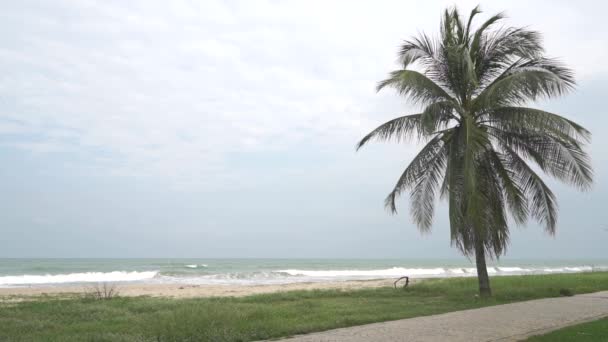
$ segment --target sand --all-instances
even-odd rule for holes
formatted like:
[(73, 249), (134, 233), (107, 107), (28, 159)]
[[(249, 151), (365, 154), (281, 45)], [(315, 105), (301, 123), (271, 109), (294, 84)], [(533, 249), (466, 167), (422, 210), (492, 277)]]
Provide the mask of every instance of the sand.
[[(333, 289), (346, 290), (392, 286), (395, 279), (378, 279), (374, 280), (340, 281), (336, 282), (297, 283), (269, 285), (198, 285), (176, 284), (115, 284), (120, 296), (147, 296), (181, 298), (231, 296), (241, 296), (298, 290)], [(23, 299), (40, 296), (67, 296), (85, 294), (96, 286), (92, 285), (70, 286), (41, 286), (0, 288), (0, 299)]]

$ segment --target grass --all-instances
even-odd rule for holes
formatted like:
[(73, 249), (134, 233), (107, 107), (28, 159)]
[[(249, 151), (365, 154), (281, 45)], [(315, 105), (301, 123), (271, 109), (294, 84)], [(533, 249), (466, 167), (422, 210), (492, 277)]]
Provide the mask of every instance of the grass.
[(582, 342), (603, 342), (608, 341), (608, 318), (604, 318), (599, 320), (581, 324), (555, 331), (545, 335), (532, 337), (526, 341), (530, 342), (569, 342), (573, 341)]
[(95, 300), (83, 298), (65, 299), (42, 298), (38, 300), (17, 303), (10, 301), (0, 302), (0, 341), (228, 341), (247, 341), (273, 338), (374, 322), (428, 315), (539, 298), (560, 296), (560, 290), (567, 289), (576, 294), (608, 289), (608, 272), (597, 273), (499, 277), (492, 278), (494, 298), (482, 299), (476, 297), (477, 287), (475, 278), (460, 278), (429, 280), (415, 284), (407, 289), (380, 288), (349, 291), (328, 290), (318, 291), (297, 291), (236, 298), (213, 298), (171, 299), (140, 297), (134, 298), (120, 297), (109, 300)]

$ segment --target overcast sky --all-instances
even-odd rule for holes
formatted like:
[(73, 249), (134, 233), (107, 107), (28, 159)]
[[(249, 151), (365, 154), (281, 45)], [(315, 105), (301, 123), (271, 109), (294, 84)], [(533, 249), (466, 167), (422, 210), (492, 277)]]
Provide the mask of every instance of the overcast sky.
[[(442, 9), (455, 3), (451, 1), (55, 1), (2, 1), (0, 11), (0, 257), (460, 257), (450, 245), (445, 206), (441, 206), (431, 235), (420, 235), (409, 218), (407, 197), (400, 202), (400, 215), (389, 216), (382, 201), (419, 146), (375, 144), (355, 154), (354, 145), (369, 130), (392, 117), (416, 111), (390, 90), (377, 94), (374, 85), (394, 68), (399, 42), (421, 31), (436, 35)], [(548, 55), (559, 57), (577, 72), (578, 91), (553, 102), (535, 104), (584, 124), (594, 135), (591, 150), (597, 180), (592, 191), (583, 194), (551, 182), (560, 201), (560, 218), (556, 238), (549, 237), (535, 224), (513, 229), (509, 258), (608, 258), (607, 161), (608, 123), (604, 100), (608, 90), (608, 32), (605, 15), (608, 8), (602, 1), (482, 1), (483, 17), (505, 9), (511, 25), (528, 25), (544, 34)], [(477, 1), (458, 1), (462, 13), (469, 13)]]

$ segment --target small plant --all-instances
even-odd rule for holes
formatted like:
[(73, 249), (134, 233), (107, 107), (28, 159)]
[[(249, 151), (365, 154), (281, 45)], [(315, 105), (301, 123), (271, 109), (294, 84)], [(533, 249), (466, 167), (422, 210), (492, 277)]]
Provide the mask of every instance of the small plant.
[(119, 296), (119, 292), (117, 288), (116, 284), (109, 283), (103, 283), (101, 284), (97, 284), (87, 289), (85, 293), (85, 298), (97, 300), (107, 300), (115, 298)]
[(559, 290), (559, 294), (562, 296), (573, 296), (574, 294), (572, 290), (566, 288), (562, 288)]

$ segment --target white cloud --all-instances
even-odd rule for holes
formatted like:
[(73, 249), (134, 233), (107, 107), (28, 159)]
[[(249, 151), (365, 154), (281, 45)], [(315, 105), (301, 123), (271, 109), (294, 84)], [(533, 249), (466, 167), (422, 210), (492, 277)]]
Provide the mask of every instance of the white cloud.
[[(2, 11), (3, 45), (0, 49), (0, 89), (5, 107), (0, 116), (0, 135), (18, 129), (21, 135), (12, 145), (40, 152), (67, 148), (84, 150), (101, 148), (117, 156), (109, 162), (105, 156), (99, 164), (101, 172), (161, 178), (178, 185), (205, 186), (238, 177), (227, 161), (227, 155), (238, 152), (289, 151), (311, 145), (330, 148), (339, 144), (352, 146), (362, 133), (404, 108), (392, 94), (375, 95), (374, 86), (393, 66), (395, 50), (401, 40), (421, 30), (436, 32), (441, 9), (452, 3), (337, 1), (273, 1), (135, 2), (58, 1), (45, 4), (15, 2)], [(521, 3), (508, 9), (516, 24), (529, 24), (545, 33), (550, 54), (562, 56), (577, 69), (583, 78), (607, 72), (605, 61), (608, 55), (599, 11), (583, 6), (574, 8), (567, 3)], [(491, 13), (507, 5), (491, 3), (486, 10)], [(561, 19), (565, 14), (578, 26), (564, 25)], [(28, 134), (43, 136), (46, 140), (27, 141)], [(473, 1), (460, 5), (465, 12), (474, 6)]]

